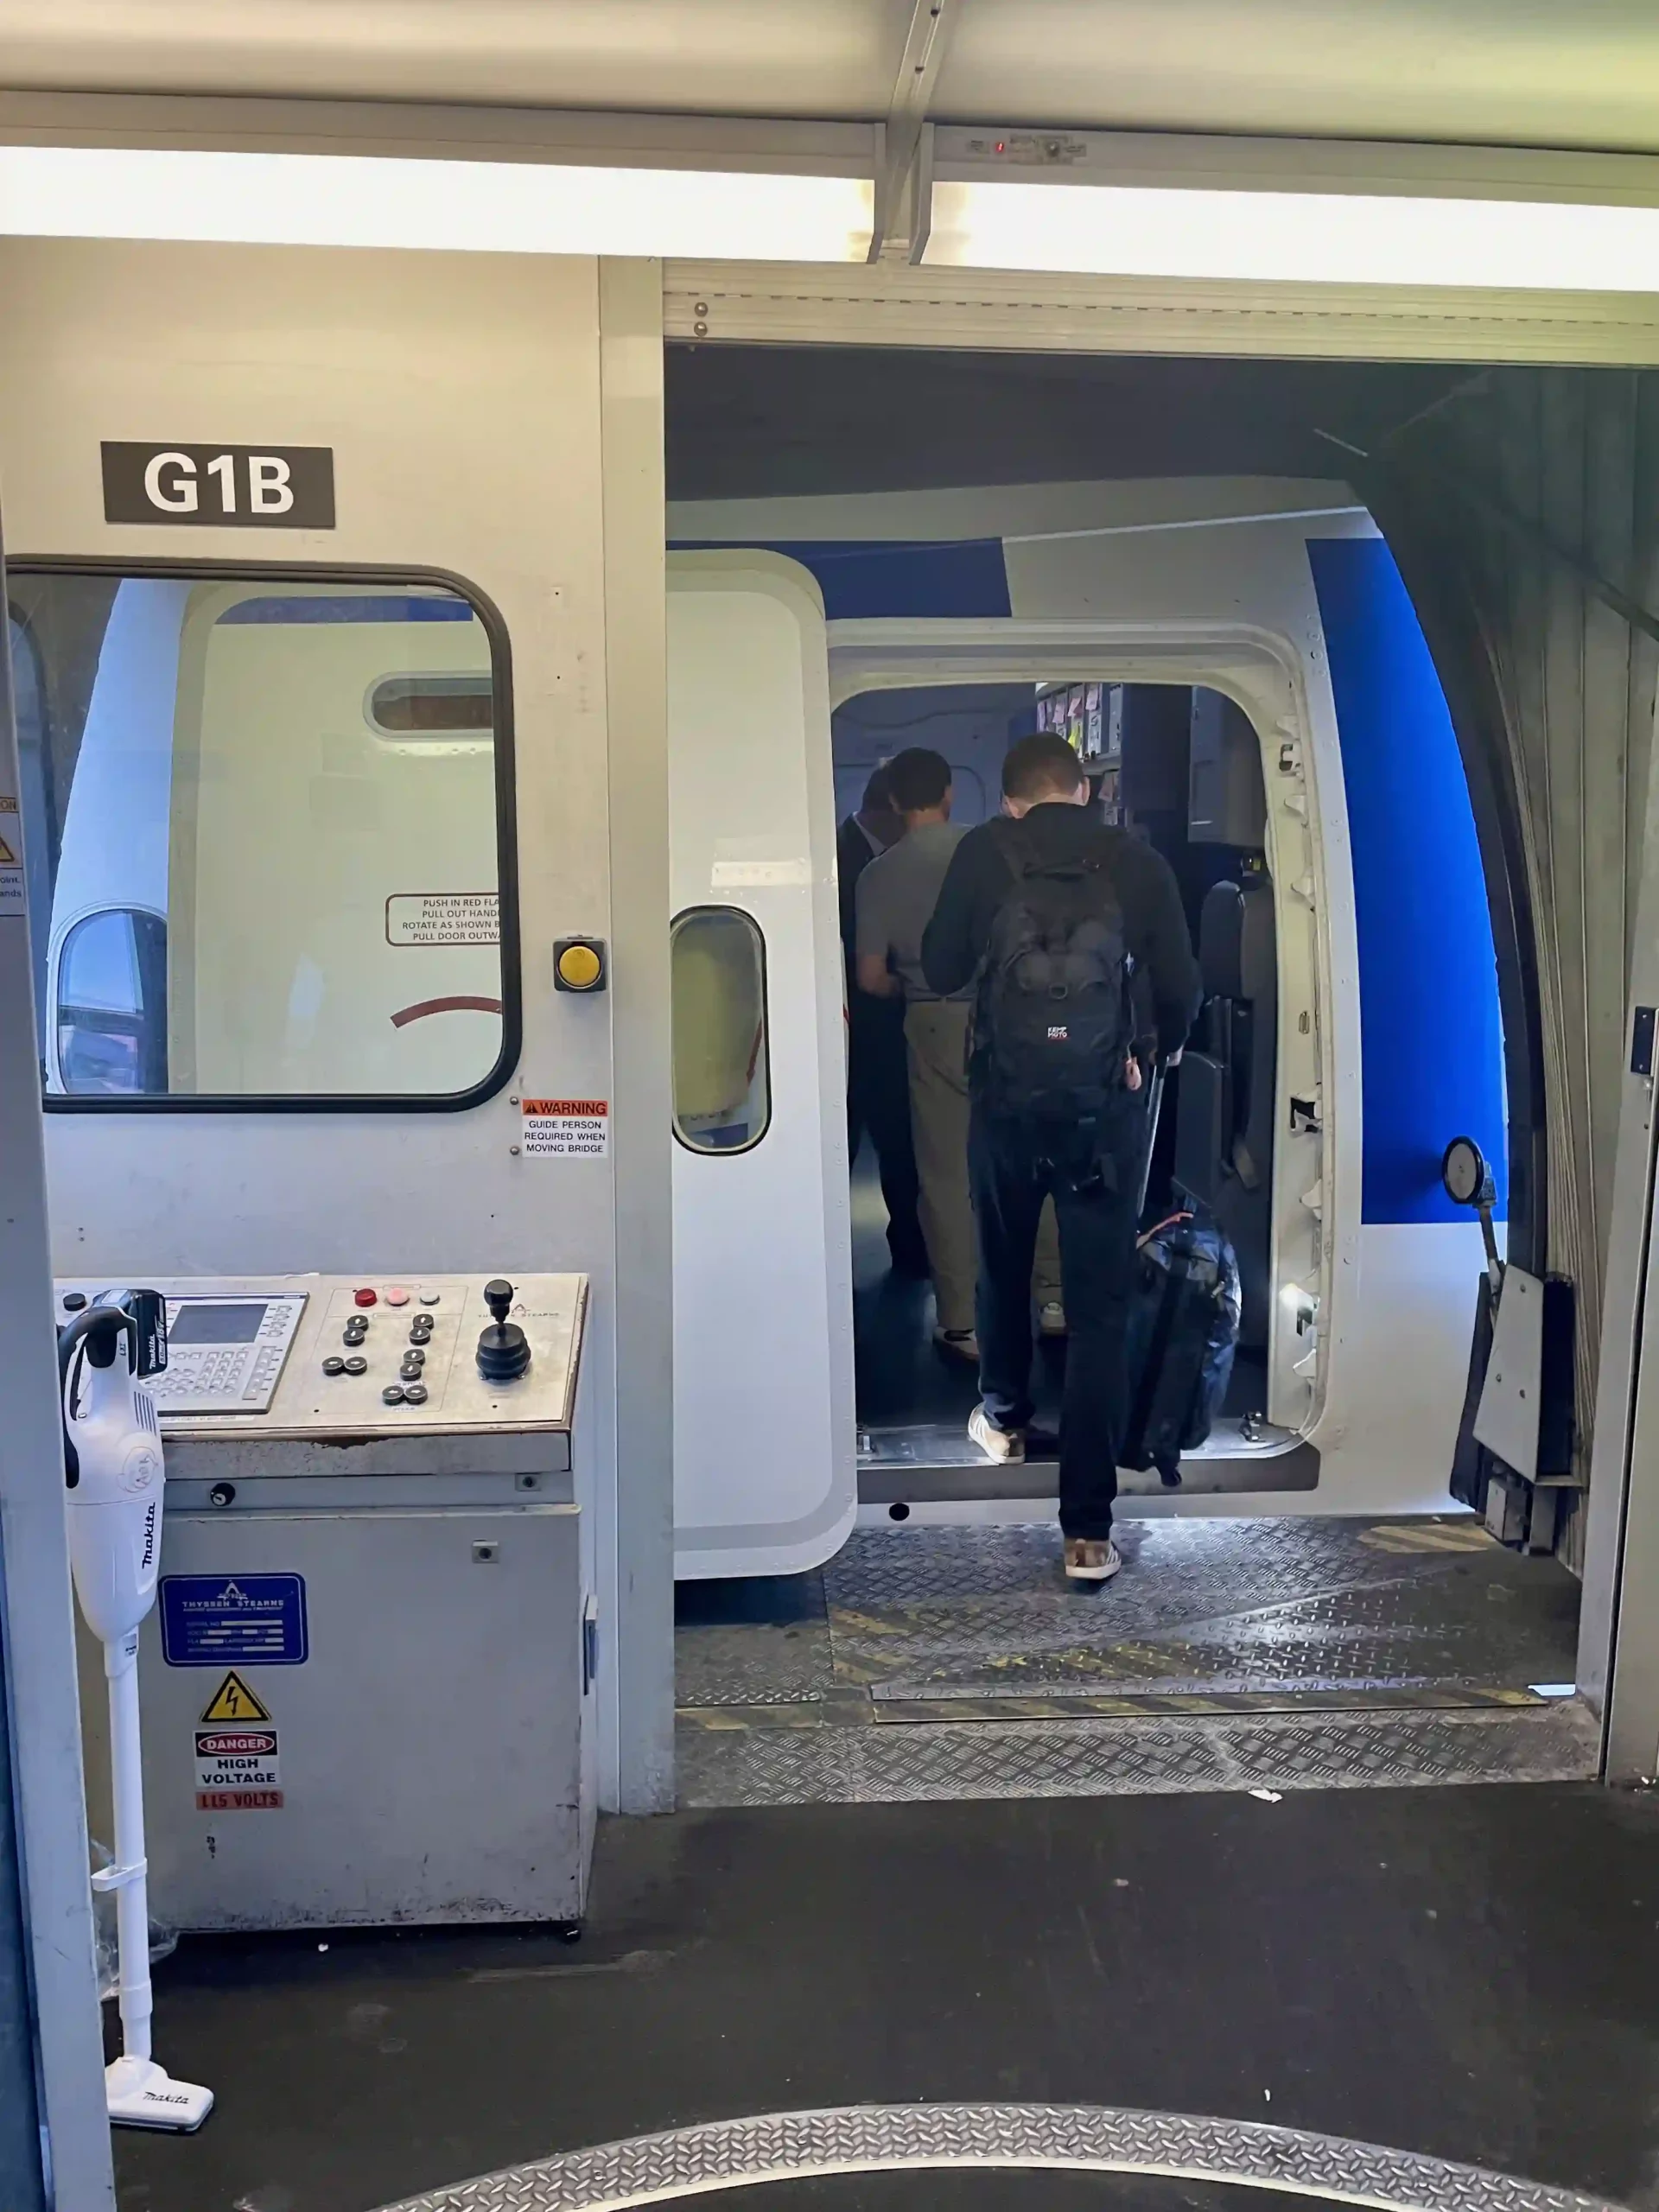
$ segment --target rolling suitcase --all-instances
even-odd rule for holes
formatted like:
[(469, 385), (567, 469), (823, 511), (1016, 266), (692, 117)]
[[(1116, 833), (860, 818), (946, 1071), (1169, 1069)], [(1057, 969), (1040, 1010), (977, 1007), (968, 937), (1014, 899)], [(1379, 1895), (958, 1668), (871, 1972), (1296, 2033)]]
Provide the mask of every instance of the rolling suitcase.
[(1179, 1213), (1160, 1224), (1141, 1239), (1137, 1281), (1127, 1339), (1129, 1415), (1119, 1462), (1132, 1470), (1156, 1466), (1165, 1487), (1179, 1486), (1181, 1454), (1204, 1443), (1227, 1395), (1239, 1332), (1241, 1304), (1239, 1274), (1232, 1248), (1217, 1225), (1191, 1213)]

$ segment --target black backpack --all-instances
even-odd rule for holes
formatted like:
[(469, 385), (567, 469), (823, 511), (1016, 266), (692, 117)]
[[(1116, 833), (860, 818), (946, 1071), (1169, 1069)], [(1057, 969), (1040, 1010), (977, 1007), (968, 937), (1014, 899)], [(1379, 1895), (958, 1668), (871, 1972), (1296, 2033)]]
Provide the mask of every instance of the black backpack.
[(1125, 1061), (1134, 1037), (1122, 915), (1110, 878), (1104, 846), (1067, 860), (1045, 861), (1033, 855), (1019, 825), (1009, 825), (1005, 848), (1015, 880), (994, 916), (976, 997), (974, 1054), (981, 1095), (988, 1109), (1001, 1116), (1071, 1125), (1098, 1120), (1123, 1090)]

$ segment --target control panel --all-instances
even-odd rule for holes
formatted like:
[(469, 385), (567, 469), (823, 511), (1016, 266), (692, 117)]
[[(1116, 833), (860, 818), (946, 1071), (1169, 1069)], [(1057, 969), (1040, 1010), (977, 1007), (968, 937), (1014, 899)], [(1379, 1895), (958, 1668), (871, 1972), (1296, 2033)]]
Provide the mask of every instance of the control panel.
[[(238, 1433), (316, 1437), (383, 1436), (409, 1430), (459, 1433), (499, 1428), (568, 1428), (573, 1408), (587, 1286), (583, 1276), (534, 1274), (517, 1278), (304, 1276), (188, 1280), (137, 1278), (164, 1294), (168, 1331), (168, 1365), (149, 1383), (166, 1433), (188, 1435)], [(121, 1296), (102, 1284), (68, 1281), (57, 1284), (59, 1325), (88, 1304)]]

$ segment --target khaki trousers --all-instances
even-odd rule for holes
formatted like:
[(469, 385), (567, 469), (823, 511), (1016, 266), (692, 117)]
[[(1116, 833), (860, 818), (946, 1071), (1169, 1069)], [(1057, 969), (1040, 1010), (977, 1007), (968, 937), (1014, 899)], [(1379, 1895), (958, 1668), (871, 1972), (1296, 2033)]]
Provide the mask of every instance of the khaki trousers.
[(963, 1001), (915, 1001), (906, 1007), (906, 1032), (912, 1132), (920, 1186), (919, 1215), (935, 1288), (938, 1326), (950, 1333), (974, 1328), (976, 1252), (966, 1158), (969, 1115), (966, 1055), (969, 1006)]
[[(905, 1020), (912, 1134), (920, 1187), (919, 1214), (935, 1288), (938, 1326), (952, 1333), (973, 1329), (977, 1261), (967, 1160), (969, 1109), (966, 1065), (969, 1005), (961, 1001), (916, 1001), (907, 1005)], [(1033, 1288), (1039, 1306), (1061, 1300), (1058, 1240), (1052, 1200), (1043, 1206), (1036, 1247)]]

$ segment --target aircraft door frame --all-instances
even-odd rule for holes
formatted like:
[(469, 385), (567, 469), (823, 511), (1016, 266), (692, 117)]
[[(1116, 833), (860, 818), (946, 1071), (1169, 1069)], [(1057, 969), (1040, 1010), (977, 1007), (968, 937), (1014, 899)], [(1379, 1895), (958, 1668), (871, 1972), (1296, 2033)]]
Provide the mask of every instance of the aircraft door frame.
[[(1326, 1114), (1324, 1131), (1282, 1134), (1275, 1147), (1272, 1279), (1303, 1282), (1317, 1304), (1319, 1354), (1311, 1366), (1275, 1297), (1268, 1418), (1318, 1444), (1321, 1423), (1346, 1424), (1332, 1379), (1351, 1392), (1357, 1380), (1332, 1355), (1344, 1335), (1358, 1250), (1361, 1109), (1357, 998), (1341, 987), (1357, 973), (1352, 898), (1343, 836), (1343, 782), (1330, 699), (1312, 696), (1317, 672), (1300, 664), (1292, 645), (1253, 624), (1144, 617), (1131, 619), (999, 618), (980, 621), (910, 618), (847, 620), (830, 625), (831, 700), (836, 704), (875, 688), (1014, 680), (1039, 671), (1046, 678), (1206, 683), (1235, 699), (1262, 736), (1270, 864), (1275, 883), (1309, 882), (1310, 898), (1280, 900), (1280, 1091), (1312, 1085), (1341, 1110)], [(1307, 1493), (1271, 1492), (1274, 1511), (1337, 1510), (1330, 1480)], [(1297, 749), (1294, 779), (1280, 772), (1276, 752), (1283, 741)], [(1325, 1198), (1318, 1216), (1303, 1203), (1302, 1193), (1322, 1181)]]

